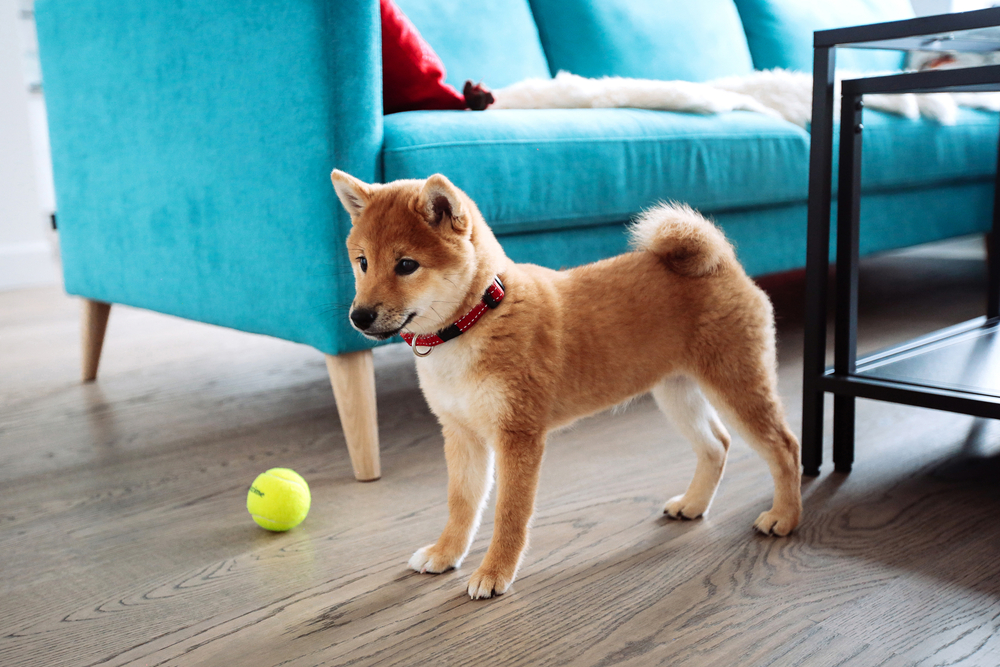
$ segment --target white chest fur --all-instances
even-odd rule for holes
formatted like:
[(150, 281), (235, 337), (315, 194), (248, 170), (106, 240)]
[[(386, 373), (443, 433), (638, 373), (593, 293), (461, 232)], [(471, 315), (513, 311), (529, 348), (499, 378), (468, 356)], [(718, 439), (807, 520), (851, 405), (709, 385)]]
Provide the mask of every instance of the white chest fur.
[(432, 410), (439, 418), (456, 421), (481, 435), (488, 440), (492, 440), (501, 399), (495, 383), (488, 380), (484, 381), (476, 368), (480, 355), (474, 346), (458, 339), (436, 347), (430, 355), (415, 360), (421, 387)]

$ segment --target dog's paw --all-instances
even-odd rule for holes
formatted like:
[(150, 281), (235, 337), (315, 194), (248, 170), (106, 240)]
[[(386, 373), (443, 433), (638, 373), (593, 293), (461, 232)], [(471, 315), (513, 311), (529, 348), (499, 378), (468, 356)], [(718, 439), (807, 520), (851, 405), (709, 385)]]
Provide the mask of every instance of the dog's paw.
[(762, 534), (783, 537), (791, 533), (798, 524), (799, 517), (797, 512), (781, 512), (775, 509), (771, 509), (760, 514), (752, 526)]
[(447, 570), (460, 567), (462, 559), (462, 554), (458, 556), (440, 553), (436, 548), (436, 544), (431, 544), (419, 549), (413, 554), (408, 562), (408, 566), (415, 571), (422, 573), (441, 573)]
[(699, 518), (708, 510), (708, 503), (703, 501), (692, 501), (685, 495), (680, 495), (669, 499), (663, 509), (663, 513), (673, 519), (680, 519), (687, 520)]
[(486, 570), (481, 567), (472, 576), (468, 588), (468, 593), (471, 599), (485, 599), (501, 595), (509, 589), (514, 577), (506, 577), (495, 571)]

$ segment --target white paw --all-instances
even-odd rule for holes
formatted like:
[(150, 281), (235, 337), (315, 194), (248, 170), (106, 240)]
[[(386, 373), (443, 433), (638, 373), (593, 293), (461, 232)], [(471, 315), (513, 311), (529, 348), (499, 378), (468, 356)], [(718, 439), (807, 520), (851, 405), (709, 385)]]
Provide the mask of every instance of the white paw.
[(471, 599), (487, 599), (495, 596), (501, 595), (507, 591), (513, 581), (513, 577), (505, 577), (497, 573), (486, 572), (481, 569), (475, 572), (472, 576), (468, 588), (468, 593)]
[(692, 501), (685, 495), (679, 495), (668, 500), (664, 507), (663, 512), (673, 519), (695, 519), (703, 516), (708, 509), (709, 502), (701, 501)]
[(408, 562), (408, 566), (415, 571), (422, 573), (441, 573), (449, 569), (460, 567), (462, 556), (454, 557), (449, 557), (438, 553), (434, 550), (435, 544), (431, 544), (417, 550), (411, 557)]
[(761, 513), (753, 525), (754, 529), (766, 535), (779, 536), (781, 537), (786, 536), (797, 526), (799, 518), (798, 512), (780, 512), (772, 508), (771, 510)]

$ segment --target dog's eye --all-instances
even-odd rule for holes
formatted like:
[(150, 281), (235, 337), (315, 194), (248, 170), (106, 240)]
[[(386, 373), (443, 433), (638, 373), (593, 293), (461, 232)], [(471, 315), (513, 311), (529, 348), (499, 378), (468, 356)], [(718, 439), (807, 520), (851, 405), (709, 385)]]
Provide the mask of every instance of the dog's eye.
[(360, 257), (359, 259), (358, 257), (359, 266), (363, 273), (367, 271), (368, 265), (367, 259), (364, 257)]
[(420, 265), (415, 260), (409, 259), (402, 259), (397, 264), (394, 271), (399, 275), (408, 275), (414, 273)]

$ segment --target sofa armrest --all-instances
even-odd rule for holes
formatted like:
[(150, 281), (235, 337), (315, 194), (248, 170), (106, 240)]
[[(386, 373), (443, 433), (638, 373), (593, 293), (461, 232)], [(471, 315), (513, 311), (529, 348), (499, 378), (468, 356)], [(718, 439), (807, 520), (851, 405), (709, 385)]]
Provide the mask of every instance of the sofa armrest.
[(69, 292), (102, 301), (127, 304), (310, 344), (331, 355), (369, 346), (348, 327), (345, 308), (354, 293), (344, 242), (349, 223), (332, 190), (328, 175), (335, 166), (370, 182), (379, 181), (382, 138), (381, 63), (379, 4), (376, 0), (293, 0), (249, 2), (242, 0), (37, 0), (36, 13), (50, 129), (66, 287)]

